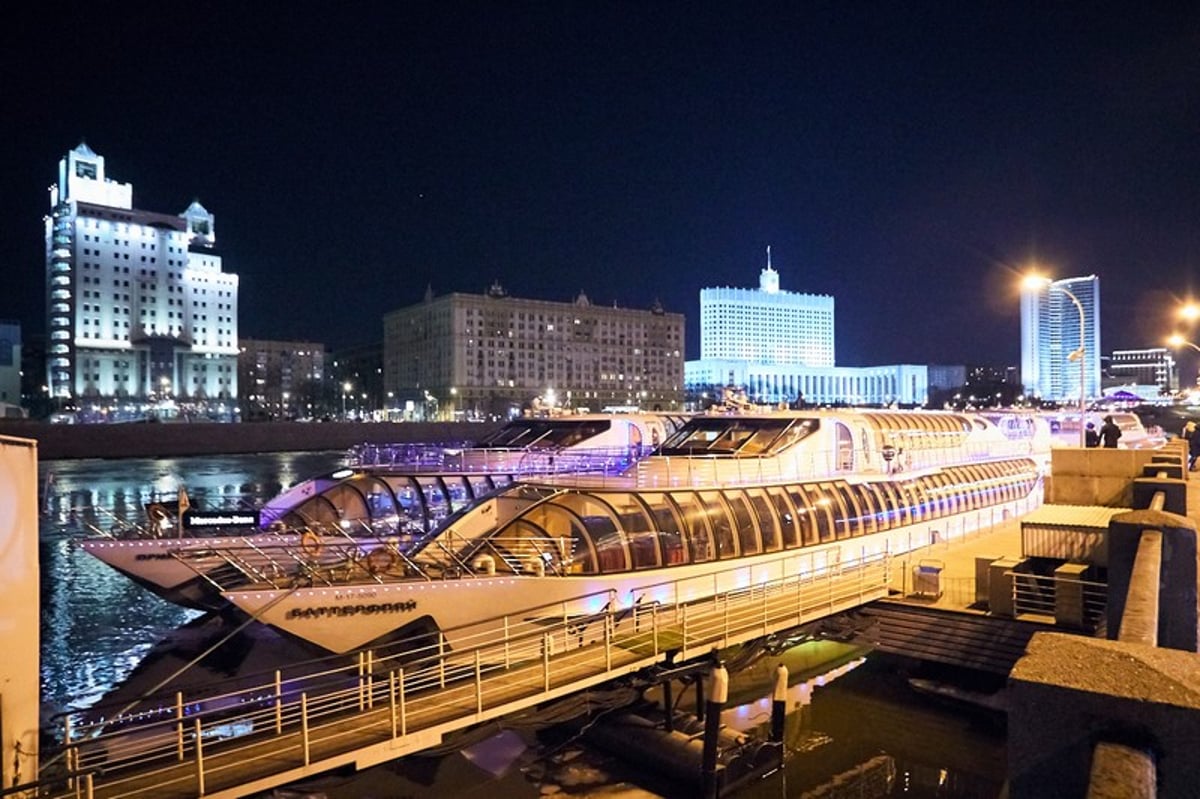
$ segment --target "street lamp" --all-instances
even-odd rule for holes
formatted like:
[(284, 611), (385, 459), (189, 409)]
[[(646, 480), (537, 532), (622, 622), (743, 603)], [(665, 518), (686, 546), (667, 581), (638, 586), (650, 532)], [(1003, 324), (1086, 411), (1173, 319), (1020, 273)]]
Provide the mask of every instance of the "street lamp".
[(1085, 335), (1086, 331), (1085, 312), (1081, 302), (1070, 290), (1053, 283), (1047, 278), (1035, 275), (1028, 275), (1024, 282), (1026, 287), (1033, 288), (1045, 285), (1052, 291), (1058, 291), (1067, 296), (1076, 307), (1079, 317), (1079, 348), (1068, 354), (1067, 359), (1071, 361), (1078, 360), (1080, 365), (1080, 391), (1079, 406), (1080, 418), (1079, 422), (1080, 438), (1080, 447), (1086, 447), (1086, 401), (1085, 382), (1086, 376)]
[(343, 391), (342, 396), (342, 417), (345, 421), (347, 414), (347, 407), (346, 409), (347, 396), (353, 388), (352, 384), (348, 381), (344, 382), (342, 387)]
[(1181, 334), (1172, 334), (1167, 340), (1168, 345), (1174, 348), (1178, 348), (1186, 346), (1200, 352), (1200, 346), (1186, 339)]

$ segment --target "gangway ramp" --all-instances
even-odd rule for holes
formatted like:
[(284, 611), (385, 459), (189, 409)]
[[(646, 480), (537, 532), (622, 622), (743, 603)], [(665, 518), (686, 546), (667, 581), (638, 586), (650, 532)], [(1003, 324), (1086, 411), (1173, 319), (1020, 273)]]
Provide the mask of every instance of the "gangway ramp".
[(671, 653), (677, 663), (816, 620), (887, 596), (891, 562), (884, 554), (744, 587), (687, 603), (620, 606), (618, 602), (587, 618), (553, 618), (558, 605), (532, 609), (517, 619), (501, 619), (504, 633), (453, 651), (382, 656), (374, 652), (361, 652), (357, 664), (294, 678), (277, 673), (272, 681), (249, 688), (201, 697), (176, 696), (173, 705), (91, 726), (67, 724), (64, 753), (69, 775), (50, 785), (43, 779), (43, 796), (67, 797), (189, 799), (193, 797), (240, 797), (348, 765), (364, 768), (438, 745), (450, 733), (535, 706), (660, 663)]

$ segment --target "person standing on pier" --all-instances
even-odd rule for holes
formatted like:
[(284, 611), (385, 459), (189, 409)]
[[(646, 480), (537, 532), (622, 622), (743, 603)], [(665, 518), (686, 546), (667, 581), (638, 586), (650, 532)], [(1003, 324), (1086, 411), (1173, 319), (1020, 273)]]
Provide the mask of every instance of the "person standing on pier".
[(1115, 424), (1112, 415), (1104, 416), (1104, 423), (1100, 430), (1100, 436), (1103, 448), (1116, 448), (1118, 445), (1118, 441), (1121, 436), (1121, 429)]

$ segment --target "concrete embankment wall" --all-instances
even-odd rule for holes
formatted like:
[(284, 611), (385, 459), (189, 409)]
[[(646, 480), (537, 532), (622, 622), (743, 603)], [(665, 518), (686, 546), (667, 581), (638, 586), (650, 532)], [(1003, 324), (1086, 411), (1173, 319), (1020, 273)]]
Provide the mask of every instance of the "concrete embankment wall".
[(131, 424), (55, 425), (24, 421), (0, 422), (0, 434), (38, 441), (39, 460), (91, 458), (155, 457), (344, 449), (360, 443), (408, 443), (474, 441), (497, 428), (499, 424), (450, 423), (262, 422), (231, 424), (205, 423), (143, 423)]

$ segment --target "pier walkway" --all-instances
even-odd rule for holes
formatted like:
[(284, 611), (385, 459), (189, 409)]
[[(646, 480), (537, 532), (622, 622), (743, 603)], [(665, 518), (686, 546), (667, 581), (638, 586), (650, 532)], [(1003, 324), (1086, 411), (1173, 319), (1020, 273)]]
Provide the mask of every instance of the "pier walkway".
[(884, 555), (828, 566), (818, 550), (788, 578), (769, 582), (745, 581), (745, 588), (696, 601), (621, 607), (613, 600), (603, 613), (546, 624), (553, 608), (523, 613), (523, 619), (497, 619), (499, 633), (471, 648), (439, 653), (362, 652), (356, 664), (300, 677), (277, 673), (269, 682), (229, 693), (199, 697), (177, 695), (170, 701), (91, 726), (67, 726), (62, 763), (67, 768), (56, 787), (41, 794), (58, 797), (154, 797), (161, 799), (244, 796), (346, 765), (363, 768), (439, 745), (447, 734), (552, 700), (670, 660), (682, 661), (852, 609), (887, 595), (894, 563)]

